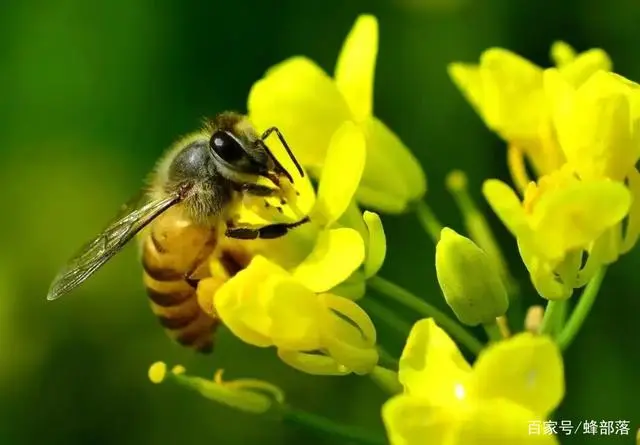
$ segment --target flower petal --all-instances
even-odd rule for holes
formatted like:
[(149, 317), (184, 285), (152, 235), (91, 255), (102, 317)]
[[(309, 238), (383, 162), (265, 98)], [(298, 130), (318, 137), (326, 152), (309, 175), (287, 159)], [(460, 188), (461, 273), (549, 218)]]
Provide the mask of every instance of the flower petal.
[(267, 306), (274, 282), (287, 276), (288, 273), (262, 256), (256, 256), (247, 267), (221, 286), (215, 294), (214, 305), (217, 314), (234, 335), (246, 342), (261, 347), (271, 346), (273, 342), (270, 336), (271, 320), (267, 312)]
[(321, 329), (324, 323), (322, 316), (324, 309), (318, 300), (317, 296), (291, 277), (281, 279), (271, 287), (272, 293), (269, 302), (267, 312), (272, 322), (270, 328), (270, 335), (275, 346), (283, 349), (298, 350), (315, 350), (321, 348)]
[(366, 280), (362, 270), (358, 269), (345, 280), (338, 285), (331, 288), (331, 293), (356, 301), (364, 297), (366, 290)]
[(374, 325), (367, 313), (357, 304), (351, 300), (334, 294), (326, 293), (319, 296), (320, 300), (331, 310), (341, 315), (343, 321), (350, 320), (349, 326), (356, 327), (359, 333), (360, 343), (367, 346), (374, 346), (376, 343), (376, 330)]
[(570, 62), (559, 67), (562, 76), (574, 86), (578, 86), (585, 82), (588, 78), (599, 70), (608, 71), (612, 70), (612, 63), (607, 53), (600, 49), (591, 49), (578, 55)]
[(392, 397), (384, 404), (382, 410), (382, 417), (391, 445), (424, 445), (426, 439), (432, 444), (449, 444), (448, 438), (451, 437), (452, 431), (456, 418), (452, 410), (434, 406), (424, 399), (403, 394)]
[(563, 300), (571, 297), (573, 291), (572, 287), (559, 281), (556, 276), (554, 268), (558, 262), (550, 262), (543, 258), (537, 255), (537, 248), (521, 239), (518, 239), (518, 246), (521, 256), (530, 275), (531, 281), (539, 295), (548, 300)]
[[(377, 364), (379, 359), (378, 353), (375, 347), (357, 347), (345, 341), (338, 337), (332, 337), (325, 340), (325, 347), (329, 355), (334, 358), (336, 362), (358, 375), (365, 375), (373, 371)], [(343, 320), (337, 318), (336, 322), (345, 325), (349, 324)]]
[(454, 342), (433, 320), (431, 318), (421, 320), (414, 324), (408, 338), (399, 363), (399, 380), (404, 385), (406, 393), (426, 398), (434, 404), (443, 404), (450, 403), (460, 398), (462, 389), (471, 369)]
[(368, 242), (367, 246), (368, 250), (364, 266), (365, 277), (369, 278), (375, 275), (380, 269), (384, 262), (386, 254), (386, 239), (384, 230), (380, 216), (373, 212), (366, 211), (363, 213), (363, 217), (368, 229)]
[(352, 200), (362, 176), (365, 164), (366, 154), (366, 144), (364, 136), (357, 126), (352, 121), (347, 121), (338, 129), (331, 139), (325, 160), (325, 164), (321, 174), (317, 195), (316, 206), (312, 212), (311, 219), (323, 225), (329, 225), (337, 220), (345, 211)]
[(278, 355), (280, 359), (288, 365), (302, 372), (315, 375), (331, 375), (336, 376), (349, 374), (351, 371), (344, 366), (337, 363), (334, 358), (323, 355), (306, 353), (302, 352), (282, 349), (278, 349)]
[(370, 208), (390, 213), (398, 213), (405, 210), (409, 203), (424, 196), (427, 188), (426, 177), (418, 160), (396, 135), (382, 122), (374, 117), (363, 123), (363, 127), (367, 141), (367, 157), (361, 183), (356, 196), (359, 202)]
[(482, 192), (485, 198), (492, 209), (507, 228), (516, 237), (524, 231), (526, 231), (528, 225), (522, 205), (518, 197), (515, 193), (508, 185), (501, 181), (494, 179), (489, 179), (484, 182), (482, 188)]
[(356, 202), (352, 200), (346, 210), (338, 221), (337, 220), (337, 225), (354, 229), (358, 231), (366, 242), (368, 239), (368, 230), (366, 224), (363, 219), (363, 214)]
[(238, 338), (247, 343), (260, 347), (267, 347), (274, 344), (267, 334), (269, 330), (270, 323), (267, 317), (259, 310), (252, 311), (243, 305), (243, 297), (240, 290), (234, 280), (230, 280), (221, 287), (216, 294), (214, 302), (217, 313), (228, 329)]
[(481, 56), (480, 67), (484, 96), (482, 105), (484, 117), (489, 127), (500, 134), (506, 141), (534, 140), (538, 138), (541, 125), (547, 118), (542, 85), (542, 69), (529, 61), (514, 53), (500, 48), (492, 48), (485, 51)]
[(629, 217), (626, 232), (624, 238), (622, 249), (623, 253), (631, 250), (636, 243), (640, 235), (640, 172), (634, 168), (630, 173), (628, 177), (628, 186), (633, 198), (632, 205), (629, 212)]
[(481, 74), (479, 66), (475, 64), (457, 63), (450, 63), (447, 68), (448, 73), (454, 83), (458, 88), (477, 113), (484, 119), (483, 103), (484, 99), (484, 93)]
[(548, 259), (554, 259), (575, 248), (586, 247), (607, 229), (620, 222), (628, 213), (631, 203), (631, 196), (628, 189), (623, 184), (610, 181), (602, 181), (576, 182), (575, 184), (542, 194), (533, 210), (531, 217), (534, 231), (538, 234), (538, 250), (545, 252)]
[(527, 408), (540, 417), (544, 417), (558, 406), (564, 395), (564, 375), (562, 357), (556, 344), (548, 337), (534, 335), (530, 333), (523, 333), (491, 346), (480, 355), (474, 366), (472, 390), (473, 395), (484, 401), (502, 398), (512, 401), (519, 405)]
[(248, 111), (250, 119), (259, 130), (263, 131), (272, 126), (278, 127), (301, 163), (317, 174), (323, 163), (325, 154), (331, 138), (343, 121), (351, 119), (351, 113), (347, 104), (332, 79), (310, 59), (303, 57), (293, 57), (271, 68), (264, 77), (253, 85), (248, 98)]
[(293, 270), (294, 277), (304, 283), (308, 288), (317, 293), (327, 291), (347, 279), (363, 262), (365, 254), (364, 241), (356, 230), (347, 228), (339, 228), (322, 232), (311, 254)]
[(600, 71), (593, 75), (578, 89), (574, 91), (554, 70), (548, 70), (545, 74), (545, 87), (551, 100), (552, 111), (558, 139), (568, 161), (575, 167), (581, 178), (588, 179), (607, 177), (616, 180), (622, 180), (634, 166), (640, 156), (638, 134), (632, 122), (633, 113), (631, 96), (638, 91), (638, 86), (621, 77), (608, 72)]
[(378, 24), (376, 18), (370, 14), (359, 16), (344, 43), (337, 62), (335, 72), (335, 78), (337, 86), (345, 98), (351, 109), (356, 121), (361, 122), (372, 114), (373, 104), (373, 86), (375, 70), (375, 65), (378, 48)]
[[(452, 445), (471, 445), (502, 444), (509, 445), (513, 444), (524, 445), (555, 445), (559, 443), (555, 435), (545, 434), (541, 419), (524, 407), (503, 399), (483, 401), (475, 405), (474, 409), (467, 411), (466, 415), (460, 420), (451, 441), (446, 443)], [(539, 428), (538, 432), (530, 430), (531, 426), (537, 424)]]

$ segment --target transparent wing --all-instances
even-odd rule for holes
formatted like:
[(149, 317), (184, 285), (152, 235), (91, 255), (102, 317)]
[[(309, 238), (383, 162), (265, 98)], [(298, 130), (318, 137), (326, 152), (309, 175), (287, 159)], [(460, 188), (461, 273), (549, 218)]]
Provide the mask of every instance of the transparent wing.
[(47, 300), (54, 300), (69, 292), (78, 286), (94, 273), (127, 244), (134, 236), (154, 219), (170, 207), (179, 202), (181, 198), (179, 193), (165, 198), (141, 204), (140, 196), (138, 195), (121, 209), (119, 216), (94, 239), (76, 254), (58, 274), (51, 285), (47, 296)]

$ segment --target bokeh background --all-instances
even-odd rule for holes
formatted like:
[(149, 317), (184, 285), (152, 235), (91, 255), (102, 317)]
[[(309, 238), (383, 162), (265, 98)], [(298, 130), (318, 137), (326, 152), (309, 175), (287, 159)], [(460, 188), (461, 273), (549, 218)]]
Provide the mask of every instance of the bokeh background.
[[(507, 178), (503, 143), (489, 133), (447, 77), (445, 66), (455, 60), (475, 61), (486, 47), (503, 45), (547, 67), (550, 43), (563, 38), (580, 50), (602, 46), (613, 58), (616, 72), (640, 81), (640, 5), (634, 0), (583, 0), (520, 2), (510, 0), (280, 1), (136, 1), (24, 0), (0, 5), (0, 188), (3, 198), (0, 225), (0, 445), (9, 444), (258, 444), (332, 443), (311, 433), (220, 407), (176, 385), (153, 386), (146, 377), (148, 365), (157, 360), (183, 364), (194, 374), (211, 375), (216, 368), (226, 368), (227, 377), (258, 377), (284, 387), (292, 405), (382, 432), (379, 409), (385, 395), (365, 377), (321, 378), (301, 374), (280, 364), (272, 351), (247, 347), (223, 331), (214, 357), (199, 357), (170, 343), (149, 311), (134, 247), (128, 248), (71, 297), (46, 304), (46, 290), (58, 267), (137, 190), (156, 159), (173, 140), (198, 126), (202, 116), (228, 109), (245, 110), (248, 90), (269, 66), (295, 54), (307, 54), (331, 73), (343, 39), (359, 13), (371, 12), (379, 17), (381, 36), (375, 88), (375, 113), (390, 125), (419, 157), (429, 177), (428, 200), (444, 223), (461, 230), (460, 216), (444, 186), (446, 172), (459, 167), (468, 173), (474, 196), (482, 203), (479, 188), (484, 177)], [(640, 308), (640, 255), (637, 248), (612, 268), (592, 315), (566, 356), (567, 398), (557, 413), (558, 419), (631, 420), (637, 428), (640, 417), (640, 348), (637, 343)], [(382, 274), (444, 307), (434, 275), (434, 247), (412, 215), (384, 218), (390, 252)], [(516, 274), (521, 280), (528, 304), (536, 302), (513, 242), (495, 219), (491, 219)], [(562, 443), (631, 443), (633, 439), (577, 436)], [(398, 354), (403, 340), (381, 327), (383, 342)]]

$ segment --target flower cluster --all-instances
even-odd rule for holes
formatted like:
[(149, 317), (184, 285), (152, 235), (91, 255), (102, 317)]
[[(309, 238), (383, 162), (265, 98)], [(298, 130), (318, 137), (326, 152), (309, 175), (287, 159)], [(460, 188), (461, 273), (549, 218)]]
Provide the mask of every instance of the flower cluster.
[[(611, 71), (611, 62), (606, 53), (596, 48), (578, 55), (567, 44), (560, 42), (553, 45), (551, 52), (557, 67), (543, 69), (507, 50), (494, 48), (484, 52), (478, 65), (452, 64), (449, 71), (453, 79), (489, 127), (508, 143), (509, 166), (520, 197), (504, 182), (492, 179), (485, 182), (483, 192), (490, 205), (517, 240), (522, 258), (540, 295), (550, 300), (567, 299), (575, 289), (584, 286), (601, 266), (608, 264), (633, 247), (638, 237), (638, 172), (635, 165), (640, 157), (640, 91), (638, 85)], [(525, 158), (538, 176), (534, 182), (526, 176)]]
[[(640, 87), (612, 71), (607, 53), (596, 48), (577, 55), (566, 43), (554, 43), (551, 52), (556, 66), (544, 69), (507, 50), (495, 48), (483, 52), (478, 65), (454, 63), (448, 69), (453, 80), (490, 129), (508, 143), (507, 158), (514, 186), (494, 178), (484, 182), (481, 194), (514, 237), (536, 293), (548, 300), (546, 311), (537, 305), (529, 310), (524, 327), (510, 326), (506, 313), (518, 289), (488, 223), (468, 192), (465, 174), (455, 170), (446, 183), (460, 209), (469, 238), (441, 225), (424, 201), (427, 178), (416, 159), (401, 141), (373, 112), (373, 81), (379, 29), (374, 16), (359, 16), (343, 46), (332, 78), (307, 57), (293, 57), (273, 67), (252, 87), (248, 100), (249, 117), (259, 131), (276, 125), (285, 136), (308, 175), (295, 175), (293, 182), (280, 184), (277, 196), (266, 198), (247, 197), (233, 210), (248, 224), (296, 221), (305, 216), (311, 221), (277, 240), (221, 241), (210, 261), (211, 276), (198, 283), (199, 305), (241, 340), (258, 347), (273, 347), (282, 361), (303, 372), (320, 375), (367, 374), (391, 395), (381, 409), (381, 417), (392, 445), (435, 444), (557, 444), (554, 435), (528, 435), (528, 423), (548, 418), (565, 396), (562, 352), (579, 329), (602, 282), (604, 268), (633, 247), (640, 233), (640, 172), (634, 167), (640, 156)], [(379, 214), (361, 208), (396, 214), (413, 211), (436, 243), (435, 272), (451, 316), (399, 286), (378, 276), (386, 256), (386, 239)], [(323, 419), (310, 420), (285, 404), (282, 389), (253, 378), (224, 383), (218, 373), (213, 381), (187, 375), (179, 366), (167, 375), (211, 399), (243, 411), (292, 419), (356, 443), (385, 443), (384, 439)], [(378, 343), (373, 319), (409, 336), (399, 361)], [(566, 324), (563, 303), (583, 286), (584, 292)], [(164, 363), (155, 363), (148, 376), (157, 384), (168, 374)], [(483, 343), (464, 326), (483, 326), (488, 337)], [(226, 255), (232, 255), (242, 267), (232, 273), (224, 265)], [(415, 314), (413, 327), (394, 306), (400, 304)], [(454, 340), (477, 358), (472, 364), (464, 358)], [(272, 149), (292, 173), (294, 166), (278, 153), (282, 146)], [(527, 166), (536, 176), (529, 179)]]

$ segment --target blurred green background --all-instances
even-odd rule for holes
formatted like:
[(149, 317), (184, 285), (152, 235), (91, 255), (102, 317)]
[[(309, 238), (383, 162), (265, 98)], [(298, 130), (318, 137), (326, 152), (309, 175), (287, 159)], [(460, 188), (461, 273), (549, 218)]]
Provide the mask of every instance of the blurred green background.
[[(492, 45), (510, 48), (542, 65), (549, 66), (548, 49), (553, 40), (564, 39), (581, 51), (599, 45), (611, 54), (617, 72), (640, 81), (640, 5), (634, 0), (585, 0), (518, 2), (511, 0), (428, 0), (295, 2), (110, 0), (101, 2), (24, 0), (0, 5), (0, 183), (5, 199), (0, 225), (0, 444), (205, 444), (268, 444), (331, 443), (305, 431), (232, 411), (174, 385), (153, 386), (147, 379), (147, 367), (156, 360), (184, 364), (190, 372), (206, 376), (223, 366), (227, 378), (258, 377), (282, 386), (294, 406), (382, 431), (378, 410), (385, 396), (366, 377), (320, 378), (300, 374), (278, 362), (273, 351), (247, 347), (223, 331), (214, 357), (200, 357), (169, 342), (149, 310), (134, 247), (129, 247), (70, 298), (46, 304), (46, 290), (58, 267), (137, 190), (156, 159), (175, 138), (199, 126), (201, 117), (229, 109), (244, 111), (248, 90), (269, 66), (295, 54), (307, 54), (331, 73), (343, 39), (359, 13), (371, 12), (379, 17), (381, 36), (375, 88), (375, 111), (416, 153), (429, 176), (429, 202), (444, 222), (461, 231), (460, 217), (443, 184), (446, 173), (456, 167), (468, 172), (474, 195), (480, 201), (479, 187), (484, 177), (507, 177), (503, 144), (486, 129), (447, 77), (445, 65), (454, 60), (476, 61), (481, 51)], [(567, 397), (557, 414), (559, 420), (630, 420), (637, 427), (640, 420), (640, 348), (638, 344), (640, 257), (637, 248), (613, 267), (591, 316), (566, 358)], [(412, 215), (384, 218), (390, 248), (383, 274), (443, 307), (433, 268), (434, 248)], [(536, 302), (512, 240), (495, 218), (491, 219), (517, 276), (521, 279), (529, 303)], [(631, 443), (633, 439), (577, 436), (562, 443)], [(398, 355), (404, 340), (381, 327), (382, 340)]]

